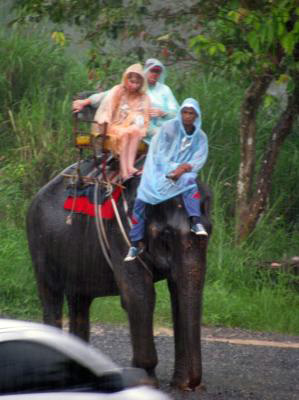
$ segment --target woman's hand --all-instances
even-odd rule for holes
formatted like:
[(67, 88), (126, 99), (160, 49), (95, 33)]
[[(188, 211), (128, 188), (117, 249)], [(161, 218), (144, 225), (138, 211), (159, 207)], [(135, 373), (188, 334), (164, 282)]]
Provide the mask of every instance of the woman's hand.
[(163, 111), (157, 108), (150, 108), (149, 113), (149, 114), (151, 118), (156, 117), (162, 117), (166, 115), (167, 114)]
[(87, 98), (88, 99), (78, 100), (73, 101), (72, 105), (72, 109), (74, 113), (77, 113), (81, 111), (86, 106), (91, 104), (90, 100)]

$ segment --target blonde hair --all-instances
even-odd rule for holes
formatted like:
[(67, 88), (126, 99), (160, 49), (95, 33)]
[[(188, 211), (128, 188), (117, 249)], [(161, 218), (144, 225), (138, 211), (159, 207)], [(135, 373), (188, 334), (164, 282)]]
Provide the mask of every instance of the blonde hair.
[(139, 63), (129, 66), (125, 71), (124, 71), (121, 84), (125, 86), (128, 80), (129, 76), (129, 74), (133, 73), (141, 77), (142, 79), (142, 85), (140, 89), (138, 91), (141, 93), (145, 93), (147, 89), (147, 83), (143, 69), (142, 65)]

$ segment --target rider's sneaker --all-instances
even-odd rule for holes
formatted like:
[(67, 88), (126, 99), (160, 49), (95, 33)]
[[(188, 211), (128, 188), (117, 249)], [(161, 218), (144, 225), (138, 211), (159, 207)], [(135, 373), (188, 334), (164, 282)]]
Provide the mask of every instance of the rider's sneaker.
[(197, 224), (192, 225), (191, 230), (191, 232), (195, 233), (196, 235), (207, 236), (208, 236), (208, 234), (203, 225), (199, 223), (195, 223)]
[(134, 260), (139, 255), (143, 252), (143, 248), (130, 247), (127, 255), (124, 259), (125, 262)]

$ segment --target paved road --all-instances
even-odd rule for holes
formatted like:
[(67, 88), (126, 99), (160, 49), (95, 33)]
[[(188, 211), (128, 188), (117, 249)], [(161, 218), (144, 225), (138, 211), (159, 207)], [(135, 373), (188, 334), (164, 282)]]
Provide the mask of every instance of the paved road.
[[(169, 385), (173, 369), (173, 338), (170, 330), (161, 329), (156, 332), (155, 340), (160, 361), (157, 368), (157, 375), (160, 381), (161, 390), (169, 394), (176, 400), (213, 400), (299, 400), (299, 337), (274, 334), (254, 333), (237, 329), (211, 328), (203, 328), (202, 348), (203, 358), (203, 383), (205, 388), (195, 392), (187, 392), (183, 393), (173, 390)], [(91, 343), (99, 348), (121, 366), (130, 366), (131, 352), (129, 333), (127, 327), (118, 327), (103, 325), (94, 325), (92, 328)]]

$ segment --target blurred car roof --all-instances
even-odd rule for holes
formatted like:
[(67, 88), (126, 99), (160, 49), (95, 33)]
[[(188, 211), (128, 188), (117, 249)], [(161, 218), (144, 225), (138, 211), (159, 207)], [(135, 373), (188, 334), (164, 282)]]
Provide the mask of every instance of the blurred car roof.
[(28, 340), (32, 342), (36, 342), (47, 345), (71, 357), (81, 364), (92, 370), (97, 375), (108, 371), (121, 372), (121, 369), (113, 362), (101, 352), (97, 349), (93, 348), (80, 339), (75, 336), (56, 328), (43, 324), (17, 320), (7, 319), (0, 319), (0, 342), (16, 340)]
[[(25, 386), (26, 390), (17, 390), (5, 389), (1, 391), (1, 387), (7, 387), (4, 380), (6, 375), (5, 371), (1, 371), (4, 367), (0, 362), (0, 391), (1, 399), (22, 400), (36, 399), (47, 400), (67, 400), (71, 399), (92, 400), (100, 399), (115, 400), (170, 400), (169, 396), (158, 390), (141, 384), (146, 381), (147, 376), (144, 370), (133, 368), (121, 368), (100, 351), (75, 336), (56, 328), (39, 323), (17, 320), (0, 318), (0, 354), (2, 345), (11, 344), (9, 351), (3, 350), (6, 358), (6, 366), (10, 363), (9, 368), (14, 368), (13, 363), (9, 358), (11, 354), (15, 361), (22, 357), (22, 352), (15, 351), (17, 344), (35, 344), (38, 346), (36, 352), (41, 346), (51, 349), (56, 353), (61, 354), (91, 372), (94, 376), (102, 379), (106, 376), (115, 376), (115, 380), (108, 381), (108, 386), (103, 383), (103, 390), (93, 388), (90, 390), (86, 387), (75, 388), (66, 386), (61, 389), (54, 389), (30, 390)], [(109, 390), (109, 385), (112, 381), (112, 390)], [(10, 383), (13, 388), (14, 383)]]

